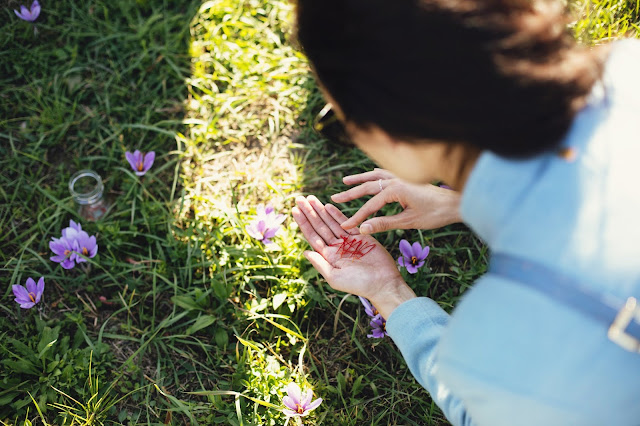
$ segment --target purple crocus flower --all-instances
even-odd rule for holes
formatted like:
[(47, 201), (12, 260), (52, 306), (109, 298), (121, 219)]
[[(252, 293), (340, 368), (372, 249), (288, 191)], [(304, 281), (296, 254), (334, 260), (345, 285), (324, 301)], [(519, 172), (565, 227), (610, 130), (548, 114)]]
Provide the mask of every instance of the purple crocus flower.
[(95, 236), (89, 236), (87, 232), (83, 230), (80, 224), (70, 220), (70, 226), (63, 229), (61, 238), (53, 238), (49, 244), (50, 248), (56, 255), (49, 259), (60, 264), (66, 269), (70, 269), (74, 267), (76, 263), (86, 262), (86, 258), (93, 258), (97, 254), (98, 248), (97, 242)]
[(372, 305), (370, 303), (368, 300), (360, 296), (358, 297), (365, 308), (365, 311), (368, 316), (372, 318), (376, 317), (379, 313), (377, 309)]
[(313, 395), (313, 391), (309, 389), (303, 396), (300, 388), (297, 384), (292, 382), (287, 387), (287, 391), (288, 395), (283, 398), (283, 402), (286, 407), (283, 411), (287, 416), (293, 416), (302, 417), (307, 415), (321, 404), (323, 400), (321, 398), (311, 401)]
[(12, 289), (15, 296), (15, 301), (20, 304), (20, 308), (27, 309), (31, 308), (41, 300), (45, 285), (43, 276), (39, 279), (37, 285), (33, 278), (28, 277), (26, 281), (26, 288), (21, 285), (13, 285)]
[(50, 250), (57, 256), (52, 256), (50, 260), (61, 264), (64, 269), (71, 269), (75, 266), (75, 262), (77, 258), (78, 246), (77, 241), (68, 239), (63, 236), (62, 238), (53, 238), (49, 243)]
[(272, 243), (271, 239), (276, 235), (285, 219), (285, 215), (281, 214), (276, 214), (273, 207), (269, 204), (266, 208), (261, 204), (257, 209), (257, 215), (256, 219), (249, 223), (245, 228), (248, 234), (252, 237), (266, 244)]
[(361, 303), (364, 305), (366, 314), (371, 318), (370, 325), (372, 328), (372, 334), (367, 335), (368, 338), (382, 338), (388, 335), (386, 332), (386, 321), (381, 315), (378, 311), (368, 300), (364, 298), (359, 296)]
[(125, 156), (127, 160), (137, 176), (143, 176), (152, 166), (154, 162), (155, 158), (155, 152), (153, 151), (147, 152), (146, 154), (137, 150), (132, 153), (128, 151), (125, 152)]
[(367, 335), (368, 338), (382, 338), (388, 335), (386, 331), (386, 321), (379, 313), (371, 320), (370, 325), (372, 328), (372, 334)]
[(425, 264), (425, 260), (429, 253), (429, 246), (422, 247), (420, 243), (416, 242), (411, 245), (408, 241), (403, 239), (400, 243), (399, 246), (402, 256), (398, 258), (398, 265), (405, 267), (410, 274), (415, 274), (419, 268)]
[(30, 22), (34, 22), (38, 17), (40, 13), (41, 9), (40, 3), (36, 0), (30, 5), (32, 6), (28, 9), (23, 5), (20, 6), (20, 12), (14, 9), (15, 14), (21, 19)]

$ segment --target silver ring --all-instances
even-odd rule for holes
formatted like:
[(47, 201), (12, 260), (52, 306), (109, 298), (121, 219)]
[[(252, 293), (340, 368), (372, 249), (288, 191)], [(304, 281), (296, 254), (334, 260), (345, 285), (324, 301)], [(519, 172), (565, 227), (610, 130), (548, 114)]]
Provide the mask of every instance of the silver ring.
[(380, 189), (380, 192), (384, 191), (383, 190), (382, 179), (379, 179), (378, 181)]

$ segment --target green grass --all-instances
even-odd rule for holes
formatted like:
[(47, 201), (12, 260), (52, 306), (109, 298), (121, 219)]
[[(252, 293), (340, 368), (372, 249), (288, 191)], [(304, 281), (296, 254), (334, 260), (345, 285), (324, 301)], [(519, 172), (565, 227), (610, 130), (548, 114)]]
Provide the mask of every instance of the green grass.
[[(329, 425), (446, 424), (439, 410), (412, 377), (392, 341), (366, 339), (368, 324), (356, 298), (332, 290), (301, 256), (307, 245), (289, 217), (276, 239), (278, 247), (267, 251), (244, 231), (258, 204), (270, 202), (287, 215), (297, 194), (313, 193), (323, 200), (344, 188), (340, 177), (374, 167), (359, 151), (328, 142), (310, 126), (323, 104), (304, 57), (291, 41), (292, 5), (287, 1), (104, 1), (73, 2), (64, 0), (45, 4), (36, 28), (15, 18), (10, 0), (0, 10), (5, 17), (0, 38), (0, 276), (6, 288), (0, 295), (0, 423), (7, 424), (154, 424), (284, 425), (280, 406), (284, 388), (292, 379), (313, 389), (325, 402), (304, 422)], [(379, 237), (395, 256), (400, 238), (418, 239), (432, 246), (427, 269), (407, 279), (417, 293), (434, 298), (449, 311), (486, 266), (486, 248), (462, 224), (431, 232), (393, 231)], [(66, 185), (72, 173), (90, 167), (102, 175), (112, 210), (98, 223), (82, 221), (83, 227), (98, 238), (99, 251), (88, 270), (64, 270), (50, 260), (49, 240), (78, 215)], [(571, 25), (577, 37), (591, 44), (638, 27), (638, 10), (635, 3), (575, 3), (577, 18)], [(20, 310), (13, 300), (10, 285), (45, 276), (45, 297), (38, 309)], [(123, 158), (125, 150), (156, 150), (156, 163), (143, 179), (136, 178)], [(344, 206), (347, 214), (354, 212), (361, 203)]]

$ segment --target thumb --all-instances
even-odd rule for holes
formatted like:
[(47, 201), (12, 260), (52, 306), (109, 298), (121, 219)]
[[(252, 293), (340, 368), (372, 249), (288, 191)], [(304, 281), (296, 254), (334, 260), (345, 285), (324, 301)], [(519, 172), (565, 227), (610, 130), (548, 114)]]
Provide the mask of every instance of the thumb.
[(332, 271), (333, 267), (326, 260), (322, 255), (317, 252), (313, 251), (305, 251), (303, 254), (320, 274), (328, 281)]

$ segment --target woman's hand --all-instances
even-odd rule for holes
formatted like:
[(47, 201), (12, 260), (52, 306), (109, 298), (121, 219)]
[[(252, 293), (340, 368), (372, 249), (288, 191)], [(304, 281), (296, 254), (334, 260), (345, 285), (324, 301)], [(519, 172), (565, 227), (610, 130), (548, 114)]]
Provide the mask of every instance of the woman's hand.
[(292, 210), (293, 216), (305, 237), (315, 251), (308, 251), (304, 253), (307, 258), (334, 289), (362, 296), (370, 300), (384, 318), (388, 318), (392, 311), (401, 303), (416, 296), (403, 280), (399, 272), (395, 261), (379, 242), (370, 236), (360, 235), (356, 228), (346, 232), (340, 225), (347, 219), (334, 205), (324, 205), (314, 196), (296, 198), (297, 207)]
[[(433, 229), (461, 221), (459, 213), (460, 194), (455, 191), (432, 185), (418, 185), (408, 183), (397, 178), (388, 171), (376, 168), (372, 171), (344, 177), (343, 182), (348, 185), (358, 185), (346, 191), (336, 194), (331, 197), (333, 201), (343, 203), (368, 195), (374, 195), (349, 219), (342, 223), (343, 229), (350, 229), (359, 226), (360, 234), (370, 234), (395, 229)], [(366, 218), (374, 214), (387, 204), (395, 202), (400, 203), (404, 210), (397, 215), (376, 217), (365, 221)]]

